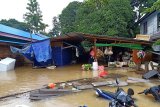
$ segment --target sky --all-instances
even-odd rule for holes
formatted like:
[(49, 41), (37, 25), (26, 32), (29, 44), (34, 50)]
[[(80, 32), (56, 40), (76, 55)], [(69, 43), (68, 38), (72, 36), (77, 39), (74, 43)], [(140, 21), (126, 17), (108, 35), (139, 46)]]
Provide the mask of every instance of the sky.
[[(24, 21), (23, 16), (27, 11), (26, 9), (28, 1), (29, 0), (0, 0), (0, 20), (3, 19), (7, 19), (7, 20), (11, 18), (13, 18), (17, 20), (22, 22)], [(58, 16), (62, 11), (70, 2), (74, 1), (78, 1), (82, 2), (84, 0), (37, 0), (37, 2), (38, 2), (40, 6), (40, 10), (42, 11), (43, 18), (43, 22), (49, 25), (50, 26), (46, 29), (48, 30), (52, 28), (52, 19), (54, 16)]]

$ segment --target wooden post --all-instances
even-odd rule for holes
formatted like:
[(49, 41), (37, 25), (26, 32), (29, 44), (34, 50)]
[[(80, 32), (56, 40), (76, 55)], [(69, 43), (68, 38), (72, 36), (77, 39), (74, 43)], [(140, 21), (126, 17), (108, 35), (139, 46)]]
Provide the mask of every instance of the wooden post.
[[(30, 31), (29, 34), (30, 32), (30, 36), (31, 42), (30, 40), (31, 46), (33, 41), (32, 36), (32, 31), (30, 27)], [(32, 67), (35, 67), (34, 61), (32, 61)]]
[(96, 42), (97, 40), (98, 39), (94, 38), (94, 51), (95, 55), (94, 60), (97, 61), (97, 51)]
[(147, 66), (149, 66), (149, 62), (147, 60), (145, 63), (145, 72), (148, 72), (149, 71), (149, 67)]

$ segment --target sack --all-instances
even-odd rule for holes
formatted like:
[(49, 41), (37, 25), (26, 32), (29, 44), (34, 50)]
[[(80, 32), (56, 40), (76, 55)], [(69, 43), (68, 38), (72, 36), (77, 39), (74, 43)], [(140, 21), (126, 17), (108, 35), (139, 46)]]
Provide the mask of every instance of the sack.
[(113, 53), (113, 51), (111, 50), (105, 49), (104, 54), (107, 55), (112, 55)]
[(108, 55), (112, 55), (114, 53), (110, 50), (108, 53)]

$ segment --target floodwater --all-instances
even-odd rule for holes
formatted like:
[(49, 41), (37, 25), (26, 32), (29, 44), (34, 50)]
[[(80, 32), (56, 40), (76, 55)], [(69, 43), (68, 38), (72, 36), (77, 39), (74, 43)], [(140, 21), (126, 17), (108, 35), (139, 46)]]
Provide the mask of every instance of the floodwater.
[[(60, 82), (64, 81), (77, 79), (84, 78), (96, 77), (98, 72), (94, 71), (82, 71), (81, 69), (81, 65), (73, 65), (71, 66), (60, 67), (53, 69), (48, 69), (44, 68), (40, 69), (32, 69), (32, 67), (31, 66), (23, 67), (16, 68), (15, 71), (4, 72), (0, 72), (0, 96), (5, 96), (11, 94), (28, 91), (29, 90), (37, 89), (48, 83), (53, 82)], [(108, 101), (101, 98), (96, 97), (94, 90), (87, 90), (82, 92), (59, 97), (57, 98), (51, 98), (43, 100), (37, 101), (31, 101), (25, 96), (9, 98), (10, 99), (1, 99), (0, 102), (0, 107), (16, 107), (16, 105), (26, 105), (29, 107), (78, 107), (81, 105), (86, 105), (89, 107), (108, 107)], [(125, 87), (122, 89), (127, 90), (129, 88), (133, 88), (135, 92), (134, 98), (136, 99), (136, 104), (140, 107), (159, 107), (160, 103), (157, 103), (151, 95), (147, 95), (147, 96), (143, 95), (139, 95), (136, 93), (143, 91), (143, 90), (152, 86), (160, 84), (159, 83), (159, 81), (157, 81), (153, 80), (152, 82), (148, 83), (143, 83), (129, 84), (129, 86)], [(122, 74), (133, 77), (137, 77), (141, 78), (141, 74), (136, 74), (133, 69), (123, 68), (120, 68), (116, 69), (108, 69), (109, 73), (115, 73)], [(105, 86), (107, 87), (102, 87), (102, 89), (106, 90), (115, 91), (116, 87), (109, 87)]]

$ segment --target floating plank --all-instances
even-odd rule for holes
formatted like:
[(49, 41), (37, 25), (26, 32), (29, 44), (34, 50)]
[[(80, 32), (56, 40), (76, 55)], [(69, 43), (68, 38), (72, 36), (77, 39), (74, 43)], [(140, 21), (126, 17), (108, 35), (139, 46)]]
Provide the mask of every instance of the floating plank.
[(144, 82), (145, 83), (150, 81), (148, 80), (143, 79), (139, 78), (129, 77), (128, 78), (127, 82), (129, 83), (133, 83)]
[(32, 93), (31, 92), (30, 97), (41, 97), (54, 96), (58, 96), (58, 94), (42, 94), (36, 93)]
[(95, 82), (91, 84), (95, 87), (102, 86), (111, 85), (112, 83), (112, 81), (105, 81), (101, 82)]
[(79, 90), (91, 89), (94, 88), (92, 85), (82, 85), (74, 87)]
[(54, 98), (58, 96), (32, 96), (28, 99), (33, 100), (43, 100), (41, 99), (52, 98), (50, 97)]
[(73, 91), (72, 90), (62, 89), (39, 89), (39, 93), (42, 94), (59, 94), (72, 93)]
[(112, 84), (106, 86), (113, 86), (111, 87), (118, 86), (127, 86), (129, 84), (127, 82), (123, 81), (119, 81), (119, 84), (116, 83), (116, 81), (112, 81)]
[(81, 91), (79, 90), (70, 90), (60, 89), (56, 90), (52, 89), (40, 89), (42, 90), (30, 93), (30, 99), (33, 100), (39, 100), (52, 97), (56, 97), (65, 95), (77, 92)]

